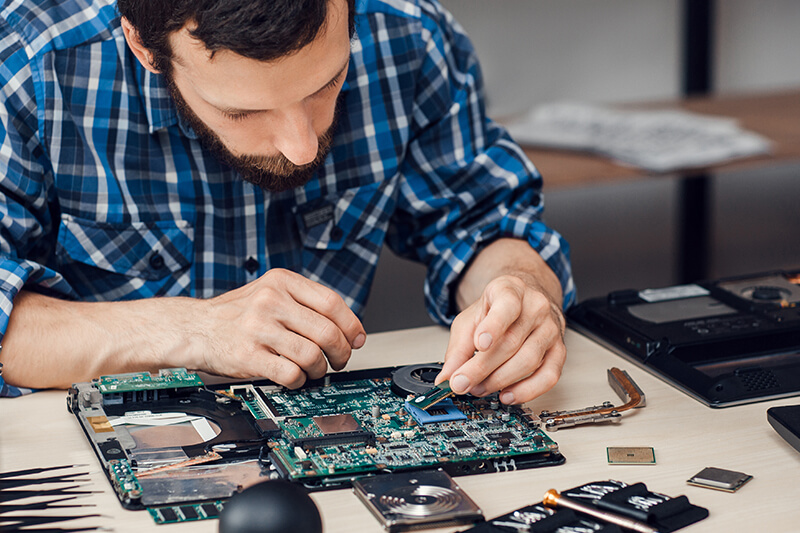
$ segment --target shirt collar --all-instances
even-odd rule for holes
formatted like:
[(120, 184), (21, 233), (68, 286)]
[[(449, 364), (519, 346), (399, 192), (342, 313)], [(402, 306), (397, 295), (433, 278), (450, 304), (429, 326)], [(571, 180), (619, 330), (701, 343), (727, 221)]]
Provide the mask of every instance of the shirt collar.
[(168, 90), (163, 75), (152, 73), (143, 67), (139, 61), (135, 61), (134, 66), (137, 80), (143, 95), (145, 111), (149, 126), (149, 133), (153, 133), (178, 123), (178, 114)]

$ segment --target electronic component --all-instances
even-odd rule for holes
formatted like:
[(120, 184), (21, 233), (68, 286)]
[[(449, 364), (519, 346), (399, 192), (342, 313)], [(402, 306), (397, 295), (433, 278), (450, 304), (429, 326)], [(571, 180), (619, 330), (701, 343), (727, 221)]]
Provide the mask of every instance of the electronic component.
[(426, 410), (435, 404), (449, 397), (455, 395), (450, 386), (447, 380), (435, 386), (425, 393), (414, 398), (410, 403), (415, 407), (422, 410)]
[(392, 375), (392, 391), (400, 397), (415, 396), (421, 395), (429, 391), (434, 385), (435, 379), (442, 369), (442, 365), (438, 363), (428, 363), (426, 364), (418, 364), (401, 367), (394, 371)]
[(687, 483), (691, 485), (701, 487), (728, 492), (735, 492), (745, 484), (752, 479), (752, 476), (740, 472), (712, 467), (707, 467), (690, 478)]
[(547, 430), (555, 430), (561, 427), (568, 427), (591, 422), (600, 422), (609, 420), (616, 421), (621, 417), (621, 413), (630, 409), (644, 407), (646, 403), (645, 395), (627, 372), (615, 367), (607, 370), (608, 382), (612, 388), (625, 403), (616, 407), (610, 402), (605, 402), (601, 405), (574, 410), (549, 412), (545, 410), (539, 415)]
[(466, 420), (467, 416), (457, 408), (451, 400), (445, 400), (439, 402), (435, 407), (424, 410), (413, 405), (408, 401), (405, 402), (405, 407), (408, 412), (419, 424), (424, 425), (432, 423), (446, 422), (460, 420)]
[(438, 470), (373, 477), (356, 480), (353, 484), (354, 492), (389, 533), (411, 529), (468, 523), (483, 520), (482, 511), (456, 483), (444, 471)]
[(651, 447), (607, 447), (607, 456), (608, 464), (613, 465), (628, 465), (651, 464), (656, 464), (654, 449)]
[(723, 407), (767, 399), (786, 397), (800, 393), (800, 312), (800, 271), (778, 271), (655, 289), (614, 291), (605, 297), (587, 299), (569, 310), (568, 319), (572, 326), (711, 407)]
[[(147, 508), (158, 523), (204, 519), (214, 512), (202, 505), (226, 501), (239, 491), (267, 478), (279, 478), (317, 490), (349, 487), (358, 478), (439, 468), (451, 475), (510, 471), (564, 463), (557, 444), (533, 422), (530, 411), (514, 406), (501, 406), (496, 394), (488, 397), (456, 396), (438, 402), (426, 411), (413, 407), (408, 401), (432, 387), (442, 365), (436, 363), (332, 374), (293, 390), (269, 382), (239, 383), (212, 388), (199, 384), (192, 375), (181, 368), (147, 378), (142, 374), (107, 376), (93, 382), (75, 384), (69, 392), (68, 405), (94, 449), (122, 505), (130, 509)], [(101, 383), (108, 392), (99, 393)]]

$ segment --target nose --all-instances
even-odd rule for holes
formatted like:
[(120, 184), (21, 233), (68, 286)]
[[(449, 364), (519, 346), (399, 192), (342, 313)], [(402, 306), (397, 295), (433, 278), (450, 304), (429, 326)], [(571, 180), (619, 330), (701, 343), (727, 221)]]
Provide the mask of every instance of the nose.
[(310, 163), (316, 158), (318, 150), (318, 138), (313, 127), (312, 118), (308, 111), (301, 103), (281, 111), (274, 137), (275, 146), (289, 161), (298, 166)]

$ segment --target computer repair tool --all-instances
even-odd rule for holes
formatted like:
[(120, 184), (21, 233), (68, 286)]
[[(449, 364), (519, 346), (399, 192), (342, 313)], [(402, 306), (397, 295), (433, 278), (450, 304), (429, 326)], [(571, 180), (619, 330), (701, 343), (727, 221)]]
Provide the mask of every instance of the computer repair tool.
[[(629, 485), (620, 481), (609, 480), (592, 482), (560, 492), (550, 491), (543, 502), (525, 506), (501, 516), (476, 525), (462, 533), (539, 533), (568, 532), (619, 533), (624, 530), (643, 531), (654, 531), (670, 533), (708, 517), (708, 510), (690, 503), (685, 496), (672, 497), (651, 491), (642, 482)], [(623, 518), (625, 526), (621, 527), (619, 518)]]
[(564, 507), (588, 515), (605, 522), (617, 525), (623, 528), (641, 533), (658, 533), (658, 530), (645, 523), (607, 511), (601, 510), (591, 506), (562, 495), (554, 489), (550, 489), (545, 495), (543, 499), (543, 504), (548, 507), (555, 508)]
[(646, 403), (645, 395), (626, 371), (615, 367), (607, 370), (608, 382), (612, 388), (625, 403), (619, 406), (615, 406), (610, 402), (604, 402), (603, 404), (575, 410), (557, 411), (542, 411), (539, 416), (547, 430), (551, 430), (583, 424), (617, 420), (621, 417), (621, 413), (630, 409), (644, 407)]

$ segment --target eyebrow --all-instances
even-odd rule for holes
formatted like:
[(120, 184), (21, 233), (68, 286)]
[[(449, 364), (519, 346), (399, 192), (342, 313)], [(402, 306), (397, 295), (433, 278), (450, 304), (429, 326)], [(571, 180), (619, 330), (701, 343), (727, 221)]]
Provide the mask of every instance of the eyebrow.
[[(349, 55), (344, 64), (330, 81), (306, 98), (315, 96), (336, 84), (340, 78), (345, 72), (349, 66), (350, 58)], [(259, 113), (268, 111), (264, 109), (245, 109), (226, 107), (219, 107), (212, 104), (212, 106), (219, 110), (222, 113), (234, 115), (243, 114), (241, 115)]]

